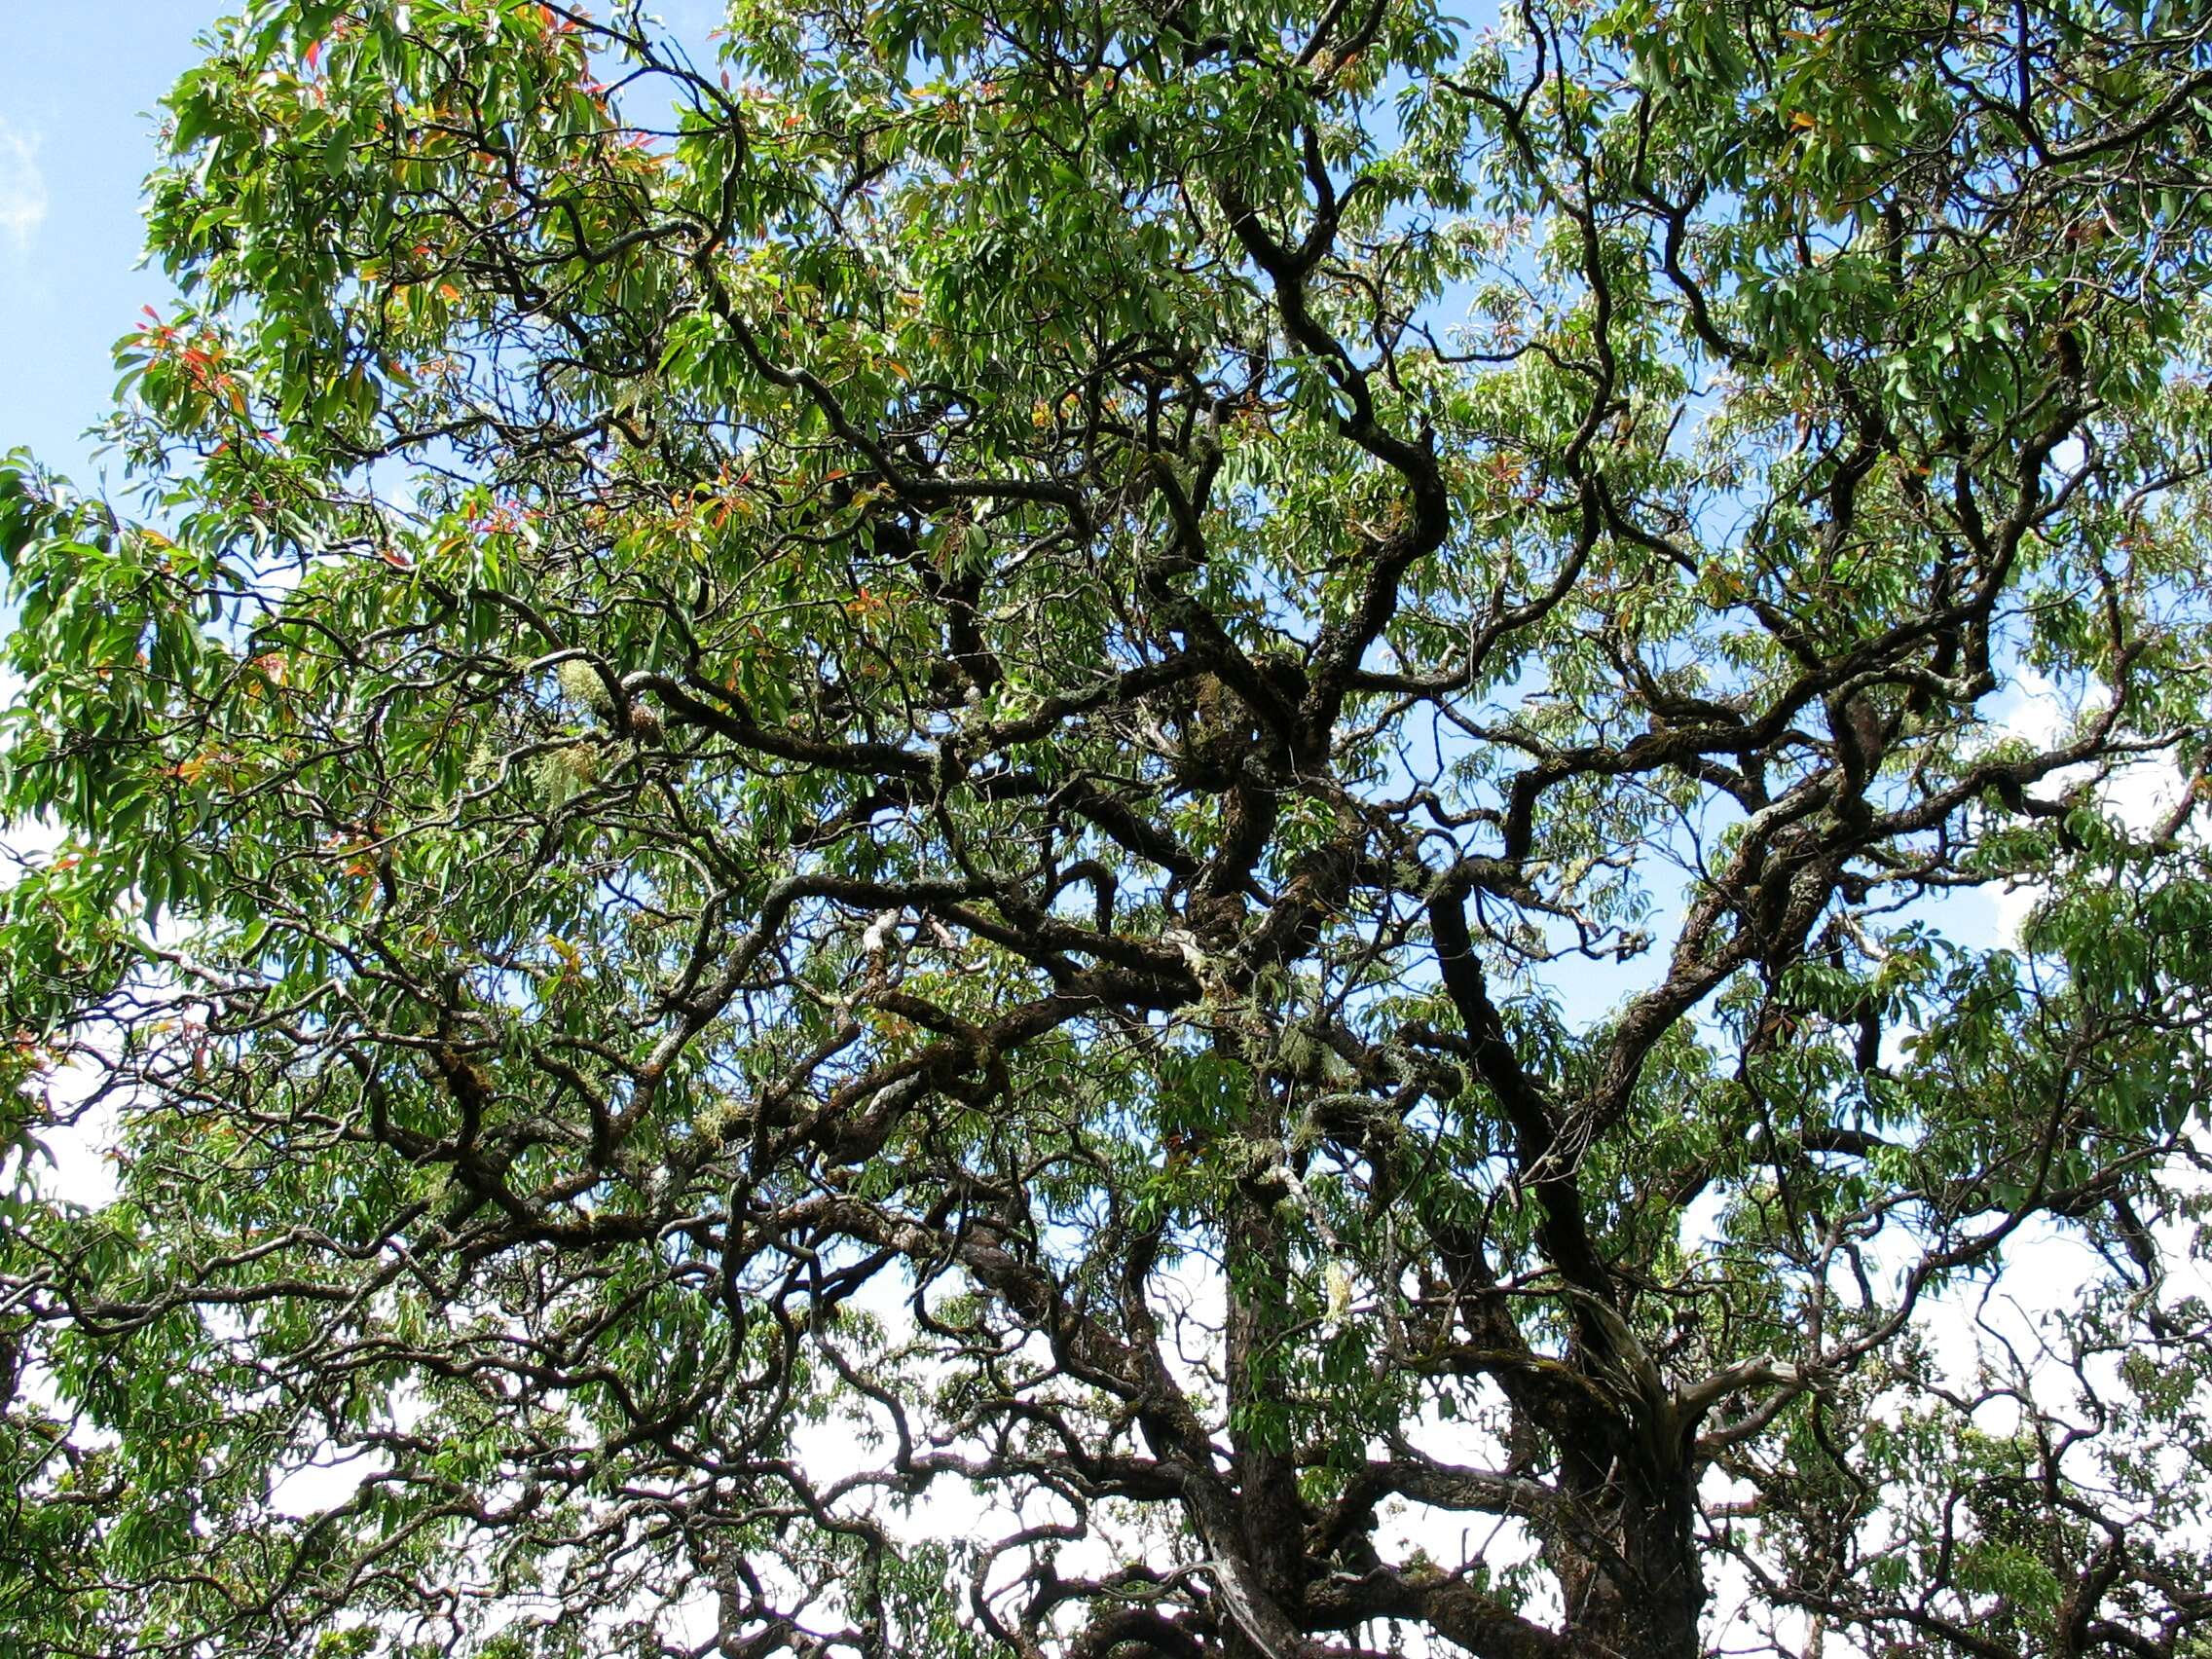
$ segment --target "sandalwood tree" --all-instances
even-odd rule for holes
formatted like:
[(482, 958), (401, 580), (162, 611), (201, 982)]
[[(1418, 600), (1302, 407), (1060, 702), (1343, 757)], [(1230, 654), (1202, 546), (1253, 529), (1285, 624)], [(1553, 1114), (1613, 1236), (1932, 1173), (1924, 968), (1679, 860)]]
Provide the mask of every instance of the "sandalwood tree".
[[(2212, 1007), (2204, 313), (2212, 258), (2212, 7), (2199, 0), (1553, 0), (1457, 20), (1423, 0), (738, 0), (712, 40), (622, 5), (270, 0), (216, 27), (166, 106), (150, 249), (182, 297), (124, 340), (110, 501), (14, 459), (0, 474), (14, 684), (0, 780), (21, 865), (0, 906), (9, 1082), (0, 1112), (0, 1654), (1283, 1658), (1930, 1652), (2180, 1658), (2212, 1645), (2212, 1317), (2189, 1279)], [(107, 1150), (113, 1192), (58, 1190), (37, 1157), (66, 1138)]]

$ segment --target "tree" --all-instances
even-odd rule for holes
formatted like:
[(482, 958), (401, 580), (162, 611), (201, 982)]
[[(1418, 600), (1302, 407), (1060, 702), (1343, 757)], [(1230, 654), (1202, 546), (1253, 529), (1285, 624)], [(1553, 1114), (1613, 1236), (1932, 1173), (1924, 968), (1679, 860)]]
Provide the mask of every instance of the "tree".
[[(218, 28), (168, 101), (151, 247), (186, 299), (129, 337), (112, 438), (141, 495), (128, 513), (15, 460), (0, 476), (0, 537), (15, 599), (5, 807), (58, 838), (6, 893), (10, 1182), (0, 1213), (0, 1449), (16, 1496), (0, 1535), (6, 1654), (1009, 1654), (1044, 1659), (1921, 1651), (1999, 1656), (2205, 1652), (2212, 1317), (2186, 1281), (2207, 1066), (2205, 393), (2212, 9), (2093, 0), (1533, 3), (1482, 29), (1410, 0), (738, 2), (708, 68), (630, 5), (266, 0)], [(112, 1145), (116, 1196), (78, 1203), (34, 1178), (35, 1153), (75, 1123)], [(2039, 1331), (1992, 1311), (2027, 1272), (2066, 1316)], [(1996, 929), (1989, 896), (2026, 884), (2021, 927)]]

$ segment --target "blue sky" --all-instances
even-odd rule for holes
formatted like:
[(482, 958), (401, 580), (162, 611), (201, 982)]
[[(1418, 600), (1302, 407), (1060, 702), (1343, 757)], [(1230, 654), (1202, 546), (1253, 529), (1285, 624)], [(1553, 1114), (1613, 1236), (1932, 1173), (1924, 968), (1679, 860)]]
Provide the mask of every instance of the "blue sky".
[[(166, 304), (169, 287), (158, 269), (141, 269), (140, 185), (157, 159), (157, 105), (175, 78), (197, 59), (194, 38), (239, 0), (4, 0), (8, 25), (0, 52), (0, 313), (9, 322), (0, 352), (0, 453), (21, 445), (89, 492), (120, 481), (114, 457), (98, 461), (84, 430), (109, 408), (114, 385), (113, 345), (137, 324), (143, 306)], [(723, 15), (721, 0), (661, 0), (650, 8), (701, 62), (713, 55), (708, 30)], [(1976, 944), (2025, 905), (1971, 895), (1940, 907), (1946, 926)], [(1610, 970), (1592, 965), (1577, 976), (1578, 1013), (1594, 1013), (1641, 981), (1657, 965), (1647, 961)]]
[[(169, 290), (160, 272), (140, 268), (139, 185), (157, 159), (154, 117), (161, 95), (195, 59), (194, 38), (238, 0), (0, 0), (7, 27), (0, 37), (0, 313), (8, 321), (0, 351), (0, 453), (20, 445), (90, 490), (100, 474), (83, 431), (110, 406), (114, 382), (112, 344), (135, 325), (143, 306), (165, 304)], [(1998, 942), (2017, 922), (2031, 896), (1975, 894), (1922, 907), (1956, 939), (1972, 945)], [(1567, 970), (1555, 980), (1572, 1000), (1569, 1017), (1589, 1018), (1646, 979), (1660, 964), (1649, 959), (1613, 970), (1592, 964)], [(110, 1168), (98, 1158), (96, 1133), (56, 1137), (55, 1190), (92, 1201), (112, 1191)], [(2027, 1257), (2026, 1287), (2060, 1301), (2083, 1273), (2074, 1246), (2039, 1237)], [(654, 8), (702, 61), (712, 52), (705, 35), (720, 0), (661, 0)], [(2028, 726), (2056, 725), (2065, 711), (2032, 697), (2011, 703), (2010, 717)], [(1955, 1343), (1970, 1328), (1971, 1309), (1936, 1324)], [(2146, 769), (2130, 785), (2138, 814), (2145, 815)]]
[[(213, 18), (238, 9), (237, 0), (6, 0), (0, 49), (0, 315), (8, 320), (0, 357), (0, 453), (21, 445), (85, 488), (95, 482), (95, 465), (82, 432), (108, 408), (116, 376), (110, 359), (114, 342), (136, 325), (142, 306), (164, 303), (170, 291), (158, 270), (136, 268), (143, 239), (138, 210), (140, 184), (157, 158), (154, 117), (160, 97), (196, 59), (192, 41)], [(717, 0), (665, 0), (653, 9), (703, 56)]]
[(132, 327), (142, 306), (163, 301), (168, 288), (158, 271), (134, 269), (140, 253), (139, 186), (156, 156), (152, 112), (171, 82), (193, 61), (192, 39), (220, 7), (211, 0), (14, 0), (0, 56), (0, 313), (8, 318), (4, 346), (0, 346), (0, 451), (26, 444), (47, 463), (89, 486), (94, 470), (82, 431), (108, 406), (114, 383), (112, 344)]

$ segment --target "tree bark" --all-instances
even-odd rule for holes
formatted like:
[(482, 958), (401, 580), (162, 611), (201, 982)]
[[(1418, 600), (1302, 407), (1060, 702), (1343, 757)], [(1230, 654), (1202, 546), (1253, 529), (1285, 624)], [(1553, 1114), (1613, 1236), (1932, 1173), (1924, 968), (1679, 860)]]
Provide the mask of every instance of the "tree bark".
[(1586, 1536), (1553, 1538), (1547, 1553), (1563, 1593), (1567, 1652), (1592, 1659), (1695, 1659), (1700, 1650), (1700, 1621), (1707, 1596), (1694, 1535), (1693, 1477), (1688, 1470), (1633, 1469), (1616, 1460), (1605, 1467), (1569, 1448), (1564, 1460), (1568, 1484), (1581, 1492), (1576, 1507), (1603, 1519)]

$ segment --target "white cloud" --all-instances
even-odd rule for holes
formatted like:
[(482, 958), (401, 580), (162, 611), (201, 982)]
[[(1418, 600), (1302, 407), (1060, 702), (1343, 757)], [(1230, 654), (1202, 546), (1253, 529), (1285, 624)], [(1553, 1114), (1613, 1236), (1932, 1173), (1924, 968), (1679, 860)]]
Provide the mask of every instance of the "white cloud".
[(38, 134), (18, 129), (0, 116), (0, 238), (18, 252), (28, 247), (48, 213), (49, 199), (44, 176), (37, 163)]

